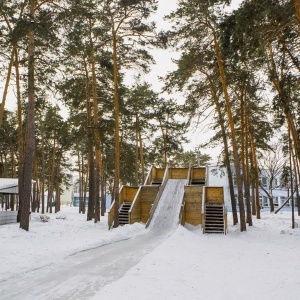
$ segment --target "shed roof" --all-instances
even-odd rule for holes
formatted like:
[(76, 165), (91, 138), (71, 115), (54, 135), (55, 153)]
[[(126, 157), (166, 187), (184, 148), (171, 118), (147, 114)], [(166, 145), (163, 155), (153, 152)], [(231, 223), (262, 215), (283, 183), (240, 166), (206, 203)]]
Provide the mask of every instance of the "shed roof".
[(18, 194), (18, 179), (16, 178), (0, 178), (0, 194)]

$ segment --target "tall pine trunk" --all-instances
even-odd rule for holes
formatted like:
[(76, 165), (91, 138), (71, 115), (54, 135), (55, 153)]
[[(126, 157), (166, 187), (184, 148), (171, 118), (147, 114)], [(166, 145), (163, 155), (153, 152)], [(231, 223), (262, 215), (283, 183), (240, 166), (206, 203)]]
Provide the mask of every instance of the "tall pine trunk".
[(237, 212), (235, 196), (234, 191), (234, 185), (231, 167), (230, 164), (230, 157), (228, 144), (226, 131), (224, 118), (222, 112), (218, 97), (215, 91), (213, 81), (212, 79), (207, 73), (203, 72), (207, 77), (209, 81), (213, 100), (215, 105), (219, 120), (222, 134), (222, 138), (224, 147), (224, 156), (226, 171), (227, 169), (229, 187), (231, 203), (232, 210), (233, 224), (234, 225), (238, 224), (238, 219)]
[(91, 56), (92, 78), (92, 86), (93, 108), (93, 119), (94, 125), (95, 157), (95, 161), (94, 184), (94, 190), (95, 212), (94, 219), (95, 223), (100, 221), (100, 201), (99, 197), (100, 181), (101, 160), (100, 141), (100, 136), (98, 127), (99, 123), (98, 118), (98, 107), (96, 87), (96, 78), (95, 59), (92, 38), (90, 35), (91, 52)]
[(113, 37), (113, 64), (114, 86), (114, 103), (115, 125), (115, 167), (114, 190), (115, 210), (114, 223), (114, 227), (119, 227), (119, 194), (120, 172), (120, 149), (119, 126), (119, 105), (118, 82), (118, 75), (117, 52), (117, 38), (114, 26), (114, 22), (113, 25), (112, 31)]
[(22, 195), (23, 196), (22, 203), (21, 211), (20, 228), (29, 231), (29, 220), (30, 200), (31, 194), (32, 176), (33, 166), (35, 147), (35, 123), (34, 119), (35, 113), (35, 85), (34, 62), (34, 53), (35, 49), (34, 38), (34, 24), (35, 0), (30, 0), (29, 4), (30, 6), (30, 15), (31, 27), (29, 31), (28, 38), (28, 104), (27, 123), (26, 146), (24, 158), (23, 171), (23, 179), (21, 183), (23, 188)]
[(219, 70), (223, 91), (225, 102), (226, 109), (229, 125), (231, 137), (233, 154), (234, 163), (238, 194), (239, 211), (240, 217), (240, 232), (246, 231), (246, 226), (245, 211), (243, 199), (242, 179), (241, 176), (241, 167), (238, 150), (236, 135), (234, 123), (228, 91), (225, 72), (221, 55), (220, 47), (219, 42), (217, 39), (216, 32), (214, 32), (214, 42), (216, 58), (218, 63)]
[(249, 135), (251, 151), (254, 170), (255, 186), (255, 190), (256, 210), (256, 215), (257, 219), (261, 219), (260, 212), (259, 191), (259, 173), (257, 161), (256, 150), (255, 144), (252, 131), (250, 121), (249, 123), (249, 119), (247, 116), (247, 122)]

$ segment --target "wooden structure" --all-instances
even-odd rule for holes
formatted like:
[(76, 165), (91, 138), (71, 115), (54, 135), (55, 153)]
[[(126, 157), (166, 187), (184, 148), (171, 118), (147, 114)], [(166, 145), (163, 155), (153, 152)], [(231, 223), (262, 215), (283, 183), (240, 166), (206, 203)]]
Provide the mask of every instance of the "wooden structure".
[[(120, 225), (123, 225), (128, 223), (128, 216), (126, 219), (126, 211), (128, 211), (135, 197), (137, 192), (140, 188), (136, 186), (122, 186), (120, 190), (119, 202), (119, 206), (120, 206), (119, 210), (120, 220), (119, 218)], [(110, 209), (108, 212), (108, 226), (110, 229), (113, 225), (113, 223), (115, 215), (115, 201), (113, 201), (111, 205)]]
[(204, 204), (203, 208), (204, 210), (204, 215), (202, 227), (204, 233), (222, 233), (226, 234), (227, 230), (227, 213), (225, 208), (224, 197), (224, 191), (223, 187), (205, 187)]
[(202, 224), (202, 206), (203, 188), (202, 186), (190, 185), (186, 186), (185, 185), (184, 193), (184, 197), (182, 207), (181, 224), (183, 225), (186, 223), (188, 223), (195, 226)]
[[(227, 227), (227, 217), (225, 207), (223, 187), (206, 187), (207, 178), (206, 167), (180, 168), (167, 168), (165, 169), (152, 167), (147, 176), (144, 185), (137, 187), (127, 187), (123, 186), (120, 191), (120, 225), (125, 224), (132, 224), (136, 222), (143, 222), (148, 227), (161, 197), (168, 179), (187, 179), (189, 184), (184, 187), (184, 195), (182, 202), (179, 218), (181, 225), (188, 223), (196, 226), (202, 224), (203, 233), (226, 233)], [(108, 223), (110, 229), (113, 224), (114, 214), (114, 201), (108, 213)]]
[(165, 174), (165, 169), (163, 168), (157, 168), (152, 166), (145, 180), (144, 185), (161, 185)]

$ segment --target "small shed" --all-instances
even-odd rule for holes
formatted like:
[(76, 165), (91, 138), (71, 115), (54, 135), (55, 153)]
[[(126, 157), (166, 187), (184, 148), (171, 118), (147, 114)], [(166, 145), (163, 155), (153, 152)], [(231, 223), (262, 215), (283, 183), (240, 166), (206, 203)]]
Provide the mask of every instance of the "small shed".
[[(18, 186), (18, 179), (14, 178), (0, 178), (0, 198), (2, 211), (0, 211), (0, 225), (12, 223), (16, 223), (17, 221), (17, 216), (18, 212), (17, 211), (13, 211), (7, 210), (7, 199), (13, 196), (18, 195), (19, 191)], [(5, 211), (3, 211), (4, 207), (4, 202), (6, 206)], [(5, 200), (3, 199), (6, 198)]]
[(19, 193), (18, 184), (18, 179), (14, 178), (0, 178), (0, 194), (11, 194), (15, 195)]

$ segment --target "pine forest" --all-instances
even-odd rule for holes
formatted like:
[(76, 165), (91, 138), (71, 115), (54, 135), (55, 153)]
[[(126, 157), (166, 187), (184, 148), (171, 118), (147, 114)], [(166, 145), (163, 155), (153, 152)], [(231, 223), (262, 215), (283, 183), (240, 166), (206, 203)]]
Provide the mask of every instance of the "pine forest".
[[(119, 226), (118, 216), (120, 187), (124, 184), (138, 186), (144, 182), (146, 173), (151, 165), (186, 167), (197, 163), (197, 151), (187, 149), (190, 132), (202, 127), (202, 122), (209, 122), (209, 128), (214, 132), (206, 141), (199, 139), (196, 146), (202, 150), (219, 147), (218, 164), (226, 169), (229, 180), (233, 224), (239, 224), (241, 232), (252, 225), (252, 217), (260, 218), (259, 192), (262, 170), (268, 169), (271, 181), (280, 173), (282, 186), (290, 190), (290, 197), (300, 213), (299, 179), (300, 175), (300, 0), (243, 0), (237, 9), (228, 9), (231, 0), (178, 0), (176, 9), (164, 16), (170, 27), (166, 29), (157, 26), (155, 17), (160, 0), (0, 0), (0, 94), (2, 98), (0, 108), (0, 178), (19, 178), (19, 196), (8, 200), (6, 204), (11, 210), (17, 210), (21, 229), (29, 230), (29, 212), (56, 213), (60, 211), (60, 195), (72, 183), (72, 174), (76, 174), (81, 200), (78, 213), (85, 213), (88, 221), (98, 222), (105, 213), (105, 195), (110, 194), (115, 204), (115, 227)], [(176, 68), (158, 79), (164, 85), (159, 93), (152, 82), (147, 82), (144, 77), (155, 63), (153, 52), (157, 49), (178, 54), (174, 61)], [(208, 165), (213, 157), (200, 153), (202, 165)], [(86, 209), (84, 199), (89, 191), (89, 201)], [(274, 212), (274, 204), (270, 193), (270, 209)], [(234, 184), (237, 188), (237, 198), (234, 194)]]

